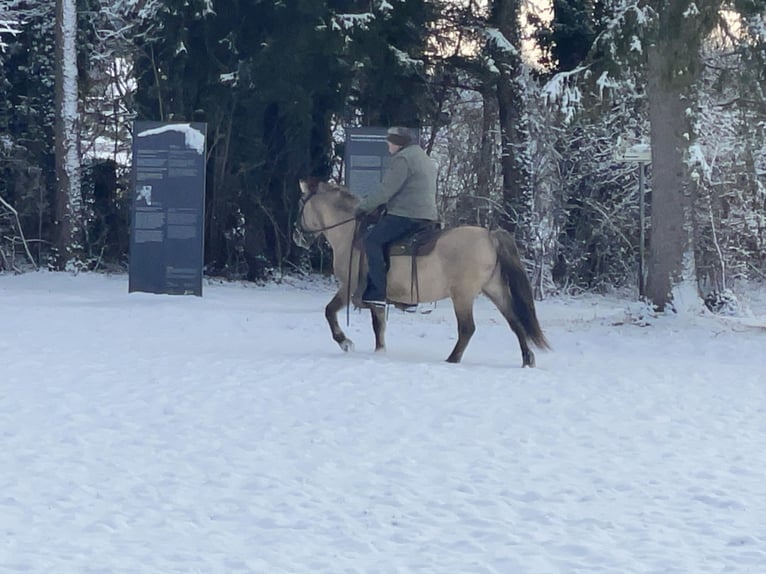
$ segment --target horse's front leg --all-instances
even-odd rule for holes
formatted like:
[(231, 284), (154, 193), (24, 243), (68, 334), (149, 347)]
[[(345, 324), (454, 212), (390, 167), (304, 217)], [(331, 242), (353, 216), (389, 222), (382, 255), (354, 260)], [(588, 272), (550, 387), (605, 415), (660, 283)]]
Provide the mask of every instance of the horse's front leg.
[(385, 307), (371, 307), (370, 310), (372, 319), (372, 323), (375, 337), (375, 350), (376, 352), (385, 350), (386, 311)]
[(348, 338), (340, 327), (337, 316), (338, 311), (346, 304), (346, 298), (344, 288), (342, 286), (325, 308), (325, 316), (330, 327), (333, 339), (338, 343), (341, 349), (345, 352), (351, 351), (355, 348), (353, 342)]

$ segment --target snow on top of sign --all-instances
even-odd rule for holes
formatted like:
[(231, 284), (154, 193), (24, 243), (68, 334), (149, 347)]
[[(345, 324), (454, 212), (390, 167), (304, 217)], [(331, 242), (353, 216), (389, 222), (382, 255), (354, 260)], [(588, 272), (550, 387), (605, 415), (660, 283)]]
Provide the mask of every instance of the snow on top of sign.
[(205, 135), (199, 130), (188, 124), (177, 124), (167, 125), (142, 131), (136, 137), (143, 137), (161, 134), (173, 131), (184, 134), (185, 140), (185, 144), (188, 148), (193, 149), (200, 154), (204, 154), (205, 139)]

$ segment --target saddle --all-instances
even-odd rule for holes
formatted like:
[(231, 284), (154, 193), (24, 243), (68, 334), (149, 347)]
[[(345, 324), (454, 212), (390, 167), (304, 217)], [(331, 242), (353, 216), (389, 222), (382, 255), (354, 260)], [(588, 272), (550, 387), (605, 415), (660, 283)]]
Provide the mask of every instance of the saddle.
[[(416, 301), (419, 290), (416, 257), (430, 254), (434, 248), (438, 239), (444, 231), (439, 222), (424, 222), (423, 226), (411, 234), (390, 244), (386, 253), (386, 267), (391, 257), (400, 256), (411, 256), (412, 279), (411, 290)], [(357, 289), (352, 299), (356, 307), (361, 307), (361, 297), (366, 285), (366, 274), (362, 272), (363, 266), (360, 261), (359, 270), (360, 274)], [(361, 240), (363, 233), (359, 233), (354, 241), (356, 246), (362, 250), (362, 261), (366, 257)], [(393, 302), (395, 306), (405, 310), (411, 310), (417, 306)]]
[[(417, 255), (421, 256), (429, 254), (433, 249), (438, 238), (443, 231), (440, 222), (423, 220), (421, 226), (409, 235), (390, 244), (386, 252), (387, 256)], [(377, 223), (383, 211), (379, 209), (361, 218), (356, 228), (353, 240), (353, 247), (364, 251), (364, 237), (367, 230)]]
[(409, 236), (394, 242), (388, 248), (388, 256), (421, 256), (428, 255), (433, 249), (439, 237), (443, 231), (438, 222), (429, 222)]

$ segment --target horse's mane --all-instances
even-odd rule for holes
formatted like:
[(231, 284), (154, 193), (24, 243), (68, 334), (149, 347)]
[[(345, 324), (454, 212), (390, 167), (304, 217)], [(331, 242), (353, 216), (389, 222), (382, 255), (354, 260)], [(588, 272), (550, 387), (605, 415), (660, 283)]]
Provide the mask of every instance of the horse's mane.
[(341, 200), (343, 204), (352, 207), (356, 206), (359, 201), (359, 197), (353, 193), (347, 188), (341, 185), (337, 185), (337, 188), (340, 193)]
[(317, 192), (332, 191), (338, 191), (338, 198), (335, 204), (338, 209), (349, 210), (353, 210), (360, 199), (346, 187), (337, 183), (329, 181), (318, 182)]
[(344, 186), (332, 181), (323, 180), (315, 177), (310, 177), (302, 180), (305, 184), (310, 194), (329, 192), (338, 192), (337, 198), (334, 204), (337, 209), (352, 211), (357, 204), (359, 200), (357, 196)]

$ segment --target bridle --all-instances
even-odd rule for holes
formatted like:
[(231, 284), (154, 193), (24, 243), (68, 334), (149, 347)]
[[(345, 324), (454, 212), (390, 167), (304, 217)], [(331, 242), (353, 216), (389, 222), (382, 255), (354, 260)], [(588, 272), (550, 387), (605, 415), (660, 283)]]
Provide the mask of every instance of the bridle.
[(318, 193), (317, 189), (313, 189), (299, 200), (299, 217), (296, 223), (295, 229), (300, 232), (308, 234), (314, 237), (327, 231), (341, 226), (353, 221), (356, 221), (356, 217), (352, 215), (351, 217), (326, 226), (314, 229), (307, 228), (304, 222), (304, 210), (307, 203)]
[[(349, 223), (354, 222), (355, 226), (353, 231), (351, 240), (353, 245), (353, 238), (357, 235), (359, 228), (359, 221), (356, 216), (352, 215), (351, 217), (329, 225), (314, 229), (307, 228), (304, 223), (304, 211), (307, 204), (318, 192), (318, 187), (309, 190), (307, 194), (303, 195), (299, 201), (299, 216), (296, 222), (294, 232), (294, 239), (296, 234), (300, 235), (304, 243), (308, 244), (309, 242), (305, 240), (304, 233), (311, 235), (313, 240), (320, 235), (332, 229), (337, 228)], [(349, 259), (348, 263), (349, 277), (347, 284), (346, 320), (348, 325), (349, 320), (351, 297), (351, 274), (354, 251), (353, 247), (349, 251)]]

